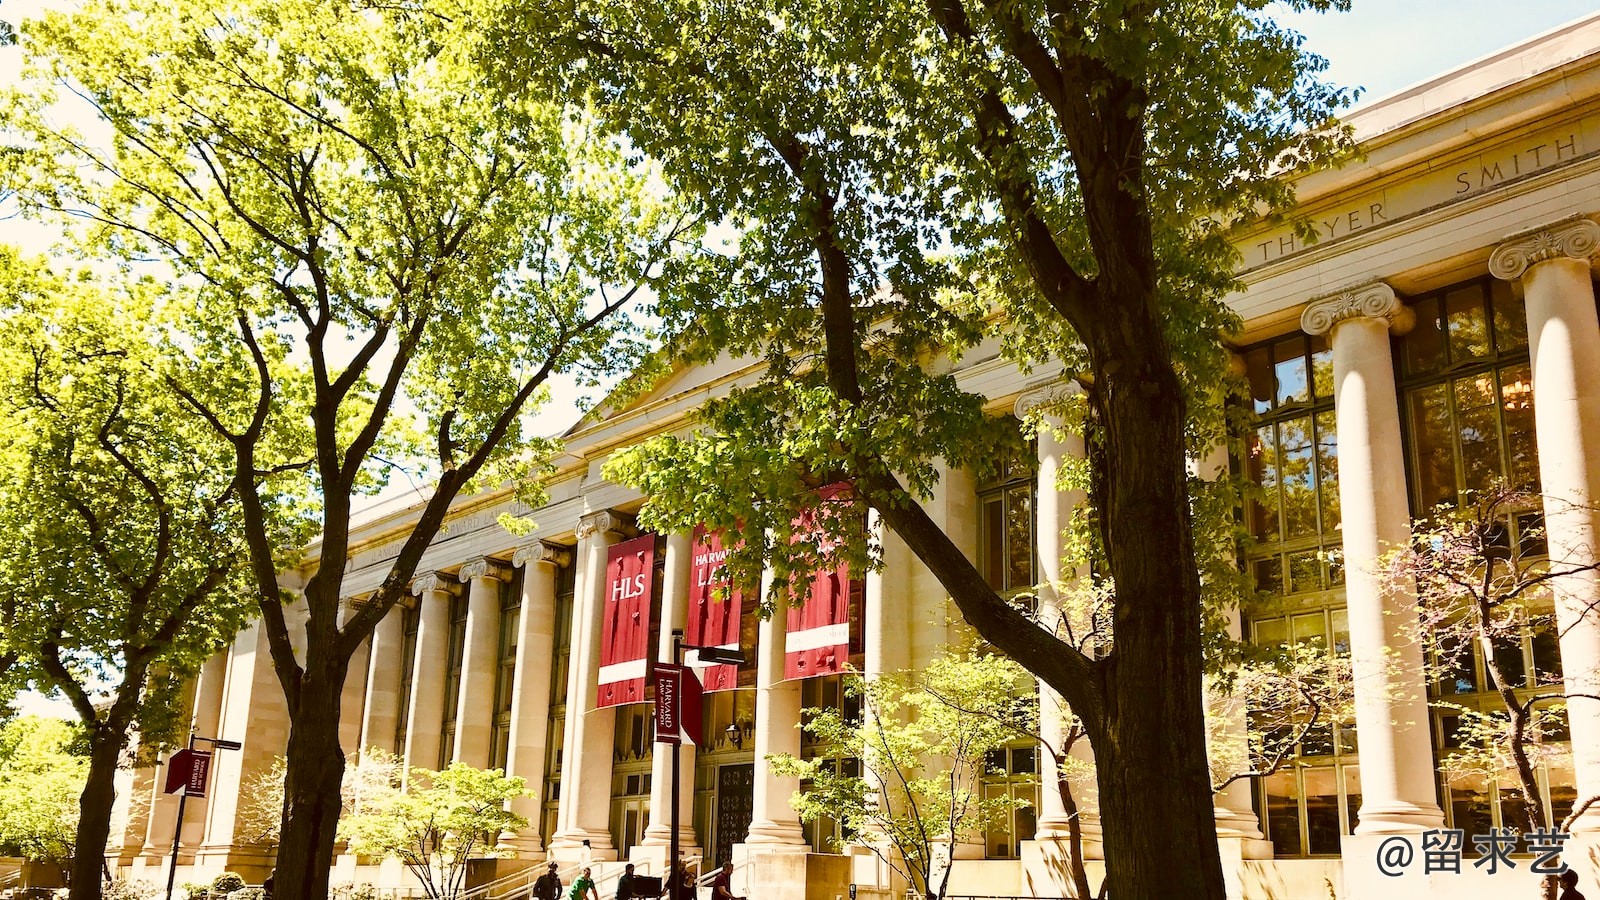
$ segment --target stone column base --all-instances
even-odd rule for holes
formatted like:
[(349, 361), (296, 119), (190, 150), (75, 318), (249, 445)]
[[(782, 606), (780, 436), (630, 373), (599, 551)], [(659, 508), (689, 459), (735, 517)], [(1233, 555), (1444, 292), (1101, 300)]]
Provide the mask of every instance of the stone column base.
[(1247, 892), (1247, 882), (1255, 879), (1246, 877), (1246, 860), (1273, 860), (1274, 849), (1270, 840), (1257, 838), (1219, 837), (1218, 842), (1228, 900), (1244, 900)]
[[(1023, 885), (1027, 893), (1037, 897), (1057, 897), (1084, 900), (1088, 898), (1077, 898), (1070, 868), (1070, 853), (1068, 840), (1064, 836), (1060, 838), (1048, 837), (1020, 842), (1020, 857)], [(1084, 840), (1085, 857), (1084, 866), (1092, 890), (1098, 892), (1105, 877), (1103, 860), (1088, 857), (1089, 840)]]
[[(665, 878), (670, 869), (670, 858), (671, 848), (668, 840), (657, 841), (647, 838), (643, 843), (630, 849), (627, 860), (636, 866), (636, 874)], [(702, 875), (707, 874), (722, 861), (702, 860), (703, 851), (697, 844), (692, 830), (680, 830), (679, 851), (683, 858), (692, 862), (701, 860), (697, 867)]]
[(501, 858), (524, 860), (543, 860), (546, 854), (538, 833), (531, 827), (524, 832), (501, 832), (497, 839), (496, 850), (507, 855)]
[(734, 845), (733, 856), (735, 867), (732, 879), (734, 894), (764, 900), (806, 900), (808, 895), (820, 897), (847, 897), (851, 875), (851, 858), (843, 855), (809, 853), (810, 848), (803, 844), (760, 844), (742, 843)]
[[(548, 859), (564, 862), (588, 863), (606, 861), (614, 861), (618, 859), (617, 850), (612, 846), (610, 833), (605, 831), (581, 830), (574, 830), (557, 835), (546, 850)], [(588, 847), (583, 844), (588, 841)]]

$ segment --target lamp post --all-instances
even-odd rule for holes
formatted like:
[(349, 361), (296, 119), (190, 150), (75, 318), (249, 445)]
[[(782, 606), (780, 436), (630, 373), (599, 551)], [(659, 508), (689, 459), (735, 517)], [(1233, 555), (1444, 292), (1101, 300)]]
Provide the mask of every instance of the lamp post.
[(242, 750), (242, 743), (224, 739), (198, 736), (191, 730), (186, 748), (169, 758), (166, 794), (181, 790), (174, 829), (166, 896), (170, 900), (173, 892), (181, 840), (181, 831), (187, 798), (192, 794), (204, 797), (209, 775), (211, 753), (195, 751), (195, 742), (205, 742), (220, 750)]
[[(700, 662), (720, 665), (744, 665), (746, 658), (742, 651), (723, 647), (688, 645), (683, 642), (684, 631), (675, 628), (672, 632), (673, 642), (673, 665), (681, 677), (690, 677), (683, 666), (683, 654), (685, 650), (697, 651)], [(679, 750), (682, 741), (676, 733), (668, 743), (672, 746), (671, 771), (671, 799), (668, 879), (672, 879), (674, 870), (679, 863), (679, 829), (681, 761)], [(679, 884), (668, 884), (669, 896), (674, 900), (679, 900)], [(680, 702), (679, 697), (674, 695), (672, 702), (676, 704)], [(679, 871), (676, 877), (681, 879), (683, 872)], [(674, 712), (674, 721), (679, 716)], [(656, 737), (661, 743), (661, 734)]]

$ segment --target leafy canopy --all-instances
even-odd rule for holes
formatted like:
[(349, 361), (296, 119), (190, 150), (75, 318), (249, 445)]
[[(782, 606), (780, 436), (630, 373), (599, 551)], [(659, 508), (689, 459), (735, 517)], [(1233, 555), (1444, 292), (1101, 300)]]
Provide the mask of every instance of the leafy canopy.
[(104, 738), (121, 746), (131, 725), (142, 731), (141, 746), (155, 748), (177, 728), (174, 692), (211, 652), (230, 641), (254, 608), (244, 574), (238, 498), (230, 478), (231, 450), (163, 381), (164, 362), (154, 349), (164, 341), (164, 317), (188, 301), (187, 291), (143, 279), (58, 274), (0, 248), (0, 303), (0, 399), (12, 425), (0, 438), (0, 588), (0, 642), (18, 655), (30, 680), (45, 691), (60, 690), (72, 703), (96, 742)]
[(71, 858), (78, 815), (78, 797), (87, 776), (88, 761), (84, 753), (82, 730), (65, 721), (24, 715), (0, 726), (0, 853), (34, 860), (60, 862)]

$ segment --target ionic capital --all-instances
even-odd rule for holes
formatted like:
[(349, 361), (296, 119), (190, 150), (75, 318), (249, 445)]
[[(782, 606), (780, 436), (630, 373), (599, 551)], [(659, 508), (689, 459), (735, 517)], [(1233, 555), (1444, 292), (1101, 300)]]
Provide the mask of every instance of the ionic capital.
[(1414, 314), (1397, 296), (1391, 287), (1382, 281), (1374, 281), (1355, 286), (1312, 300), (1301, 314), (1301, 327), (1307, 334), (1318, 335), (1330, 333), (1339, 323), (1359, 318), (1371, 318), (1385, 320), (1393, 334), (1403, 334), (1410, 330), (1415, 320)]
[(537, 540), (519, 547), (513, 552), (512, 565), (519, 568), (531, 564), (546, 563), (556, 567), (564, 568), (570, 565), (572, 557), (571, 551), (559, 545), (541, 540)]
[(1024, 419), (1042, 407), (1048, 410), (1056, 407), (1068, 398), (1082, 392), (1082, 386), (1075, 381), (1055, 381), (1036, 387), (1032, 387), (1018, 396), (1014, 406), (1014, 413), (1017, 418)]
[(582, 516), (576, 529), (576, 535), (579, 540), (586, 539), (598, 533), (611, 532), (625, 536), (632, 531), (632, 518), (613, 510), (602, 510)]
[(1583, 216), (1579, 215), (1517, 233), (1507, 237), (1492, 253), (1489, 262), (1489, 271), (1496, 278), (1509, 281), (1519, 279), (1529, 268), (1542, 261), (1561, 258), (1589, 260), (1600, 246), (1600, 225)]
[(431, 572), (417, 577), (412, 581), (410, 590), (412, 594), (421, 597), (432, 592), (449, 591), (450, 577), (437, 572)]
[(510, 577), (500, 562), (484, 557), (480, 557), (469, 561), (461, 566), (458, 573), (458, 580), (463, 583), (468, 583), (476, 578), (487, 577), (502, 581), (508, 581)]

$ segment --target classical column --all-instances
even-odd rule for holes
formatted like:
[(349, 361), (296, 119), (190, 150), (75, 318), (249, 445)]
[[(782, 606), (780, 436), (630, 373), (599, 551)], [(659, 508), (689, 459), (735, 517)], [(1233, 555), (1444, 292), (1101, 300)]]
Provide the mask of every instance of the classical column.
[[(208, 871), (233, 870), (250, 879), (263, 878), (270, 871), (271, 853), (242, 822), (241, 803), (245, 803), (245, 786), (271, 768), (275, 759), (285, 753), (289, 728), (287, 705), (271, 660), (267, 634), (259, 619), (237, 635), (227, 653), (225, 689), (216, 736), (242, 744), (241, 751), (218, 751), (212, 758), (211, 785), (208, 789), (205, 838), (196, 859), (197, 865)], [(300, 625), (300, 608), (291, 605), (284, 610), (292, 630)]]
[(415, 598), (408, 596), (395, 604), (376, 626), (371, 639), (369, 661), (360, 740), (360, 747), (363, 752), (369, 747), (392, 752), (404, 749), (393, 746), (401, 712), (399, 707), (404, 649), (404, 618), (406, 609), (415, 606)]
[[(684, 629), (688, 610), (693, 547), (691, 534), (678, 532), (667, 537), (660, 629), (656, 659), (670, 663), (673, 659), (672, 629)], [(669, 744), (653, 744), (652, 788), (650, 821), (641, 844), (652, 847), (670, 847), (672, 827), (670, 822), (672, 749)], [(699, 852), (693, 827), (695, 746), (685, 742), (678, 747), (680, 779), (678, 818), (679, 849), (687, 856), (696, 856)], [(663, 863), (667, 862), (666, 856), (658, 856)]]
[[(1597, 319), (1590, 260), (1600, 243), (1600, 224), (1577, 216), (1510, 237), (1492, 253), (1489, 268), (1494, 277), (1521, 282), (1527, 313), (1538, 451), (1549, 558), (1554, 569), (1594, 565), (1600, 548), (1600, 377), (1600, 324)], [(1600, 572), (1590, 570), (1561, 576), (1551, 582), (1556, 608), (1577, 793), (1580, 800), (1600, 794), (1600, 699), (1600, 650)], [(1575, 823), (1573, 831), (1600, 832), (1600, 810), (1592, 809)]]
[[(364, 704), (371, 658), (371, 636), (362, 641), (350, 659), (340, 697), (340, 723), (339, 732), (341, 749), (347, 754), (347, 765), (354, 765), (359, 756), (365, 713)], [(358, 598), (343, 598), (340, 603), (339, 623), (342, 628), (346, 620), (366, 601)]]
[[(142, 856), (147, 866), (160, 865), (170, 853), (177, 820), (178, 795), (165, 793), (164, 788), (172, 755), (184, 745), (180, 743), (166, 751), (157, 769), (152, 791), (151, 809)], [(198, 686), (198, 678), (191, 678), (185, 686), (182, 701), (186, 712), (192, 717)]]
[(770, 572), (763, 577), (763, 593), (772, 600), (772, 615), (759, 623), (757, 649), (757, 686), (754, 723), (754, 756), (756, 763), (752, 802), (752, 821), (744, 843), (760, 849), (805, 848), (805, 840), (800, 822), (789, 801), (799, 787), (799, 777), (774, 775), (765, 761), (770, 755), (785, 754), (798, 758), (801, 754), (801, 733), (798, 727), (801, 707), (800, 680), (784, 681), (787, 613), (790, 601), (787, 590), (780, 596), (774, 596)]
[(525, 568), (518, 624), (518, 638), (511, 703), (511, 741), (508, 749), (507, 774), (525, 778), (530, 794), (512, 800), (511, 810), (529, 822), (520, 832), (501, 832), (499, 843), (523, 858), (541, 856), (540, 824), (549, 734), (549, 719), (558, 573), (559, 569), (572, 563), (572, 554), (567, 549), (545, 541), (534, 541), (515, 550), (512, 566)]
[[(229, 655), (225, 649), (207, 658), (198, 676), (191, 726), (195, 734), (201, 737), (220, 737), (220, 723), (226, 685)], [(184, 815), (182, 846), (184, 854), (196, 850), (203, 841), (206, 828), (209, 797), (191, 798), (186, 807)], [(206, 749), (209, 745), (199, 744), (200, 749)]]
[[(1064, 537), (1076, 510), (1087, 501), (1084, 491), (1062, 489), (1062, 474), (1071, 459), (1082, 459), (1084, 452), (1082, 437), (1064, 431), (1059, 417), (1047, 414), (1037, 435), (1037, 461), (1035, 545), (1039, 580), (1036, 590), (1039, 621), (1049, 627), (1061, 622), (1063, 614), (1057, 587), (1077, 578), (1077, 572), (1063, 571)], [(1070, 820), (1059, 791), (1060, 769), (1050, 749), (1041, 748), (1040, 805), (1036, 839), (1042, 841), (1067, 841)], [(1098, 785), (1093, 777), (1079, 777), (1071, 783), (1086, 858), (1103, 858), (1098, 806)], [(1038, 681), (1041, 738), (1046, 745), (1059, 749), (1064, 745), (1070, 710), (1060, 695), (1042, 681)], [(1017, 402), (1014, 413), (1021, 419), (1043, 408), (1047, 410), (1061, 403), (1076, 388), (1063, 385), (1025, 393)], [(1094, 755), (1085, 736), (1074, 743), (1069, 752), (1079, 768), (1093, 771)]]
[(462, 762), (475, 767), (488, 767), (494, 712), (495, 681), (499, 663), (499, 641), (501, 610), (500, 592), (505, 570), (488, 558), (479, 558), (462, 565), (457, 578), (469, 586), (468, 606), (460, 688), (455, 716), (456, 730), (452, 762)]
[(621, 514), (607, 510), (584, 515), (577, 528), (579, 569), (573, 619), (563, 758), (562, 788), (558, 810), (558, 833), (549, 848), (565, 857), (580, 858), (585, 841), (589, 846), (588, 859), (610, 859), (615, 857), (609, 830), (611, 772), (614, 748), (615, 708), (592, 709), (596, 699), (608, 547), (622, 539), (629, 525)]
[(410, 768), (434, 769), (438, 767), (444, 715), (449, 644), (451, 594), (446, 577), (432, 572), (414, 580), (411, 589), (420, 605), (409, 705), (407, 711), (406, 746), (400, 749), (408, 779)]
[(1415, 636), (1416, 606), (1414, 586), (1389, 580), (1378, 569), (1382, 554), (1409, 545), (1411, 530), (1389, 331), (1408, 331), (1414, 317), (1385, 283), (1373, 282), (1313, 301), (1302, 314), (1302, 329), (1313, 335), (1330, 334), (1333, 355), (1339, 460), (1339, 493), (1357, 726), (1361, 747), (1362, 802), (1357, 835), (1409, 833), (1442, 825), (1442, 812), (1437, 804), (1422, 649)]
[[(1243, 859), (1272, 858), (1272, 847), (1260, 831), (1260, 821), (1253, 807), (1252, 779), (1242, 778), (1230, 783), (1214, 796), (1214, 813), (1219, 838), (1234, 839), (1244, 842), (1240, 850)], [(1207, 689), (1206, 700), (1209, 714), (1218, 725), (1215, 736), (1222, 739), (1229, 748), (1247, 748), (1249, 723), (1247, 706), (1240, 695)], [(1230, 464), (1227, 448), (1219, 445), (1195, 465), (1195, 474), (1204, 481), (1215, 482), (1228, 475)], [(1235, 607), (1227, 610), (1227, 637), (1237, 642), (1242, 637), (1242, 623), (1239, 610)], [(1231, 536), (1224, 541), (1228, 559), (1233, 557)]]

